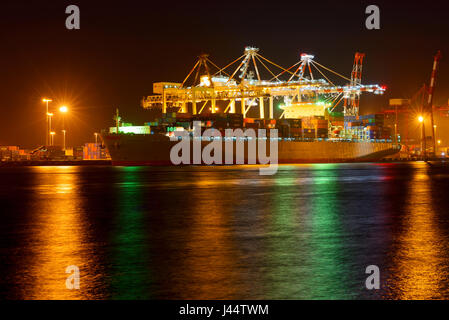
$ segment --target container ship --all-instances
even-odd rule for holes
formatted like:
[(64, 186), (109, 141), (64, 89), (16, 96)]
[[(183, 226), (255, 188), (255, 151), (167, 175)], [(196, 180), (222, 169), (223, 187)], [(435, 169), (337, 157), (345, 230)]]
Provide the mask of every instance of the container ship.
[[(159, 116), (139, 127), (122, 121), (117, 109), (115, 126), (102, 132), (102, 139), (108, 150), (114, 165), (172, 165), (171, 150), (181, 140), (180, 133), (187, 139), (192, 147), (198, 141), (202, 151), (213, 142), (221, 141), (224, 151), (229, 138), (225, 135), (228, 130), (254, 133), (231, 141), (233, 163), (253, 163), (249, 156), (252, 142), (267, 141), (266, 153), (270, 152), (268, 140), (277, 139), (277, 163), (319, 163), (376, 161), (399, 152), (400, 147), (384, 122), (384, 116), (380, 114), (359, 115), (359, 99), (362, 92), (381, 94), (386, 90), (382, 85), (361, 85), (361, 73), (364, 54), (356, 53), (351, 78), (347, 78), (314, 61), (314, 55), (300, 54), (300, 60), (289, 68), (284, 68), (259, 54), (257, 48), (246, 47), (243, 56), (235, 60), (224, 68), (220, 68), (204, 54), (199, 56), (198, 60), (182, 83), (158, 82), (153, 84), (153, 95), (142, 98), (142, 106), (147, 109), (159, 109)], [(323, 73), (327, 70), (343, 78), (349, 83), (342, 86), (336, 85)], [(237, 141), (243, 142), (245, 152), (238, 162), (236, 156)], [(215, 164), (226, 164), (225, 152), (216, 158)], [(317, 79), (312, 73), (312, 67), (316, 68), (325, 79)], [(262, 68), (268, 69), (271, 79), (262, 79)], [(195, 162), (190, 152), (188, 164), (208, 164), (203, 161)], [(203, 136), (212, 129), (218, 134), (215, 138)], [(268, 65), (278, 68), (278, 74), (269, 69)], [(237, 69), (229, 71), (232, 65), (236, 65)], [(259, 136), (261, 131), (266, 132), (266, 136)], [(213, 74), (211, 65), (218, 70)]]
[[(111, 127), (108, 132), (102, 132), (103, 140), (111, 156), (113, 165), (173, 165), (170, 156), (170, 150), (180, 141), (174, 138), (177, 132), (187, 132), (192, 145), (194, 139), (193, 128), (194, 120), (201, 124), (201, 134), (212, 128), (216, 129), (220, 134), (223, 145), (222, 150), (225, 150), (226, 129), (253, 129), (257, 135), (258, 129), (266, 128), (269, 136), (270, 129), (277, 129), (278, 163), (323, 163), (377, 161), (400, 151), (400, 146), (392, 142), (390, 132), (381, 126), (379, 122), (383, 115), (366, 115), (343, 122), (346, 126), (341, 129), (346, 135), (351, 134), (343, 138), (329, 138), (329, 128), (324, 127), (329, 124), (329, 119), (316, 117), (305, 120), (301, 119), (268, 120), (245, 118), (238, 114), (224, 114), (205, 115), (187, 118), (185, 114), (172, 113), (168, 117), (140, 126), (134, 126), (129, 123), (125, 123), (118, 128), (119, 134), (117, 134), (117, 127)], [(248, 163), (248, 150), (249, 138), (245, 138), (243, 142), (245, 146), (244, 163)], [(200, 137), (202, 151), (212, 141), (206, 137)], [(234, 145), (233, 150), (233, 164), (237, 163)], [(223, 153), (223, 158), (218, 164), (226, 164)], [(191, 154), (189, 163), (194, 164)], [(256, 139), (265, 139), (260, 137), (256, 135)]]

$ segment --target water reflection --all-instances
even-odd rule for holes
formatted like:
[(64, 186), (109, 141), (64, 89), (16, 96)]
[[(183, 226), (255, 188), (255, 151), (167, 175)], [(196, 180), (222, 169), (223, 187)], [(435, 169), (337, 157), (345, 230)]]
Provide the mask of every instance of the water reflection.
[(437, 216), (433, 206), (434, 198), (431, 188), (431, 182), (430, 167), (424, 164), (417, 165), (411, 180), (408, 184), (408, 195), (402, 223), (402, 227), (397, 239), (398, 243), (393, 254), (394, 263), (393, 271), (388, 282), (391, 289), (391, 295), (398, 299), (433, 299), (441, 297), (441, 283), (445, 278), (445, 274), (441, 268), (446, 262), (442, 251), (444, 240), (439, 229)]
[[(0, 196), (7, 209), (0, 213), (4, 223), (1, 227), (1, 264), (0, 296), (33, 299), (152, 299), (306, 299), (391, 298), (396, 299), (449, 298), (449, 221), (447, 217), (449, 178), (448, 169), (437, 169), (420, 163), (388, 165), (354, 164), (281, 166), (275, 176), (260, 176), (257, 167), (187, 167), (172, 168), (50, 167), (4, 170), (0, 184)], [(380, 265), (383, 289), (376, 293), (365, 289), (365, 267), (370, 264)], [(81, 272), (81, 290), (72, 291), (65, 288), (67, 265), (78, 265)]]
[(147, 287), (151, 281), (152, 270), (149, 264), (148, 251), (148, 237), (144, 218), (147, 213), (144, 209), (142, 204), (145, 200), (143, 196), (143, 189), (140, 183), (141, 177), (139, 167), (126, 167), (121, 169), (120, 179), (117, 183), (116, 204), (116, 211), (112, 218), (114, 221), (114, 228), (111, 233), (112, 237), (111, 255), (112, 260), (110, 280), (111, 299), (147, 299), (151, 297), (151, 293)]
[(203, 173), (197, 175), (195, 186), (191, 190), (192, 203), (194, 207), (191, 217), (189, 231), (186, 235), (184, 248), (185, 252), (183, 264), (185, 281), (178, 294), (183, 298), (208, 299), (225, 299), (237, 295), (238, 287), (238, 255), (232, 233), (232, 215), (229, 210), (229, 198), (223, 197), (226, 192), (226, 188), (220, 192), (217, 187), (217, 181), (220, 181), (220, 176), (213, 172)]
[[(35, 169), (36, 177), (35, 188), (32, 192), (34, 198), (32, 210), (33, 220), (30, 224), (31, 232), (26, 245), (29, 252), (28, 258), (24, 262), (23, 283), (27, 285), (21, 285), (23, 298), (32, 299), (88, 299), (98, 297), (98, 293), (95, 288), (98, 281), (99, 270), (95, 269), (95, 254), (87, 237), (89, 226), (85, 219), (83, 208), (83, 200), (80, 196), (79, 176), (78, 167), (40, 167)], [(69, 275), (65, 273), (66, 267), (72, 265), (79, 266), (81, 290), (67, 290), (66, 285), (66, 279)]]
[(338, 167), (333, 164), (325, 164), (323, 165), (314, 165), (312, 173), (314, 178), (313, 191), (313, 195), (310, 200), (309, 223), (310, 240), (308, 238), (308, 282), (309, 298), (332, 299), (342, 299), (349, 298), (348, 285), (348, 278), (355, 276), (349, 272), (345, 259), (349, 252), (344, 252), (345, 248), (344, 238), (341, 221), (345, 218), (340, 210), (340, 201), (338, 194), (340, 190), (339, 177), (339, 170), (332, 170)]
[(311, 165), (289, 166), (283, 167), (274, 178), (274, 185), (269, 194), (273, 197), (269, 224), (266, 230), (268, 246), (264, 249), (267, 251), (266, 267), (269, 271), (266, 276), (266, 291), (263, 297), (274, 299), (326, 299), (348, 298), (347, 283), (348, 272), (345, 260), (345, 256), (341, 221), (342, 215), (339, 209), (339, 173), (333, 164)]
[(266, 284), (266, 289), (271, 299), (290, 299), (299, 298), (304, 291), (302, 284), (300, 279), (304, 279), (304, 274), (305, 256), (298, 251), (298, 245), (301, 245), (305, 227), (303, 216), (304, 209), (307, 205), (302, 195), (297, 192), (295, 185), (297, 176), (288, 174), (291, 170), (286, 166), (282, 171), (277, 174), (274, 180), (273, 188), (270, 192), (270, 196), (272, 200), (271, 212), (267, 219), (267, 226), (265, 232), (267, 236), (266, 240), (267, 244), (266, 249), (267, 253), (265, 266), (268, 271), (265, 280)]

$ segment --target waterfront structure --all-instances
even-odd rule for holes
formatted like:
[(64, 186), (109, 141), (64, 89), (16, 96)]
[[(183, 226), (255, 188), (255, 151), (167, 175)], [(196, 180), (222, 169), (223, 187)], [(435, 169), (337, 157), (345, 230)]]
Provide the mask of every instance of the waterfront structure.
[[(346, 77), (314, 61), (314, 56), (309, 54), (301, 54), (300, 60), (287, 69), (259, 54), (259, 48), (246, 47), (243, 55), (221, 69), (204, 54), (200, 55), (197, 62), (182, 82), (157, 82), (153, 84), (153, 95), (145, 97), (142, 101), (142, 106), (147, 109), (158, 109), (162, 111), (162, 117), (143, 126), (135, 126), (123, 122), (116, 109), (115, 126), (103, 132), (103, 139), (115, 164), (170, 164), (170, 149), (175, 143), (172, 139), (178, 130), (187, 130), (193, 139), (198, 139), (195, 133), (193, 122), (198, 121), (203, 129), (214, 128), (221, 132), (227, 129), (277, 129), (279, 133), (279, 163), (366, 161), (376, 160), (399, 151), (401, 146), (391, 144), (391, 137), (382, 130), (383, 120), (377, 116), (359, 116), (359, 98), (364, 91), (382, 95), (386, 88), (379, 85), (363, 85), (361, 81), (362, 65), (364, 54), (356, 53), (351, 78)], [(345, 85), (334, 84), (325, 71), (346, 81)], [(253, 107), (258, 107), (257, 118), (248, 117)], [(277, 118), (275, 110), (275, 101), (282, 114)], [(322, 78), (316, 78), (311, 68), (318, 71)], [(261, 68), (272, 77), (264, 79)], [(278, 69), (279, 73), (275, 74), (267, 65)], [(205, 139), (202, 143), (202, 147), (206, 146), (211, 140)], [(218, 70), (214, 73), (211, 72), (211, 66)]]
[[(259, 106), (259, 118), (275, 119), (274, 100), (283, 99), (282, 107), (296, 109), (300, 112), (303, 107), (303, 102), (319, 103), (324, 102), (320, 109), (327, 107), (334, 111), (343, 101), (344, 115), (358, 115), (359, 109), (359, 98), (362, 92), (369, 92), (377, 94), (383, 94), (386, 88), (377, 84), (364, 86), (361, 82), (362, 65), (364, 54), (356, 53), (351, 78), (346, 77), (315, 61), (313, 55), (302, 53), (299, 61), (288, 68), (283, 67), (259, 54), (259, 48), (246, 47), (243, 55), (222, 68), (213, 63), (206, 54), (199, 55), (197, 62), (182, 83), (170, 82), (158, 82), (153, 85), (153, 95), (145, 97), (142, 101), (143, 108), (162, 108), (162, 113), (166, 113), (168, 108), (175, 107), (182, 113), (186, 113), (190, 110), (194, 115), (209, 111), (213, 113), (220, 111), (232, 113), (240, 112), (245, 118), (252, 107)], [(331, 73), (350, 84), (336, 86), (324, 72)], [(261, 67), (270, 75), (270, 79), (262, 79)], [(322, 78), (316, 78), (311, 69), (318, 71)], [(220, 100), (226, 103), (221, 109), (216, 106)], [(265, 112), (265, 105), (268, 101), (269, 111), (267, 116)], [(218, 70), (212, 74), (210, 65)], [(233, 65), (237, 65), (234, 71), (228, 72)], [(186, 85), (193, 77), (193, 82), (191, 86)], [(268, 66), (274, 67), (278, 73), (271, 70)], [(280, 118), (286, 117), (285, 111)]]

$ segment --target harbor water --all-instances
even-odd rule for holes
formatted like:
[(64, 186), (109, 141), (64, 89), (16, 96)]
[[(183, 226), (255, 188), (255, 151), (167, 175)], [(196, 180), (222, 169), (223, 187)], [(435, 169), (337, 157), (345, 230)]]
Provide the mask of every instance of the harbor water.
[[(258, 166), (200, 167), (143, 167), (81, 166), (0, 168), (0, 298), (7, 299), (444, 299), (449, 299), (449, 167), (414, 162), (396, 163), (282, 165), (274, 176), (260, 176)], [(365, 283), (367, 278), (366, 267), (376, 265), (380, 272), (380, 290), (367, 290)], [(80, 290), (70, 290), (66, 288), (67, 266), (76, 266), (80, 273)]]

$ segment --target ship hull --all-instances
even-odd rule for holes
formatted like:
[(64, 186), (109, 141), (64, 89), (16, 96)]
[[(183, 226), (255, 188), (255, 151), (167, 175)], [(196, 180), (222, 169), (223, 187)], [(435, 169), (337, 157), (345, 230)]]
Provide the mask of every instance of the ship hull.
[[(342, 142), (320, 141), (307, 142), (301, 141), (287, 141), (283, 140), (278, 142), (278, 163), (283, 164), (310, 163), (333, 163), (356, 162), (369, 162), (378, 161), (385, 157), (392, 155), (400, 151), (400, 147), (391, 143), (371, 142)], [(164, 166), (173, 165), (170, 156), (170, 150), (178, 142), (170, 141), (166, 136), (150, 135), (109, 134), (102, 137), (110, 154), (113, 165), (124, 166)], [(244, 164), (248, 163), (248, 147), (245, 141), (244, 156)], [(232, 163), (236, 163), (235, 155), (236, 151), (234, 144), (233, 154), (234, 158)], [(269, 143), (267, 143), (267, 155), (270, 155)], [(203, 141), (202, 148), (211, 142)], [(192, 154), (189, 163), (193, 164)], [(225, 164), (224, 157), (221, 163)], [(223, 150), (225, 150), (224, 142), (223, 144)]]

